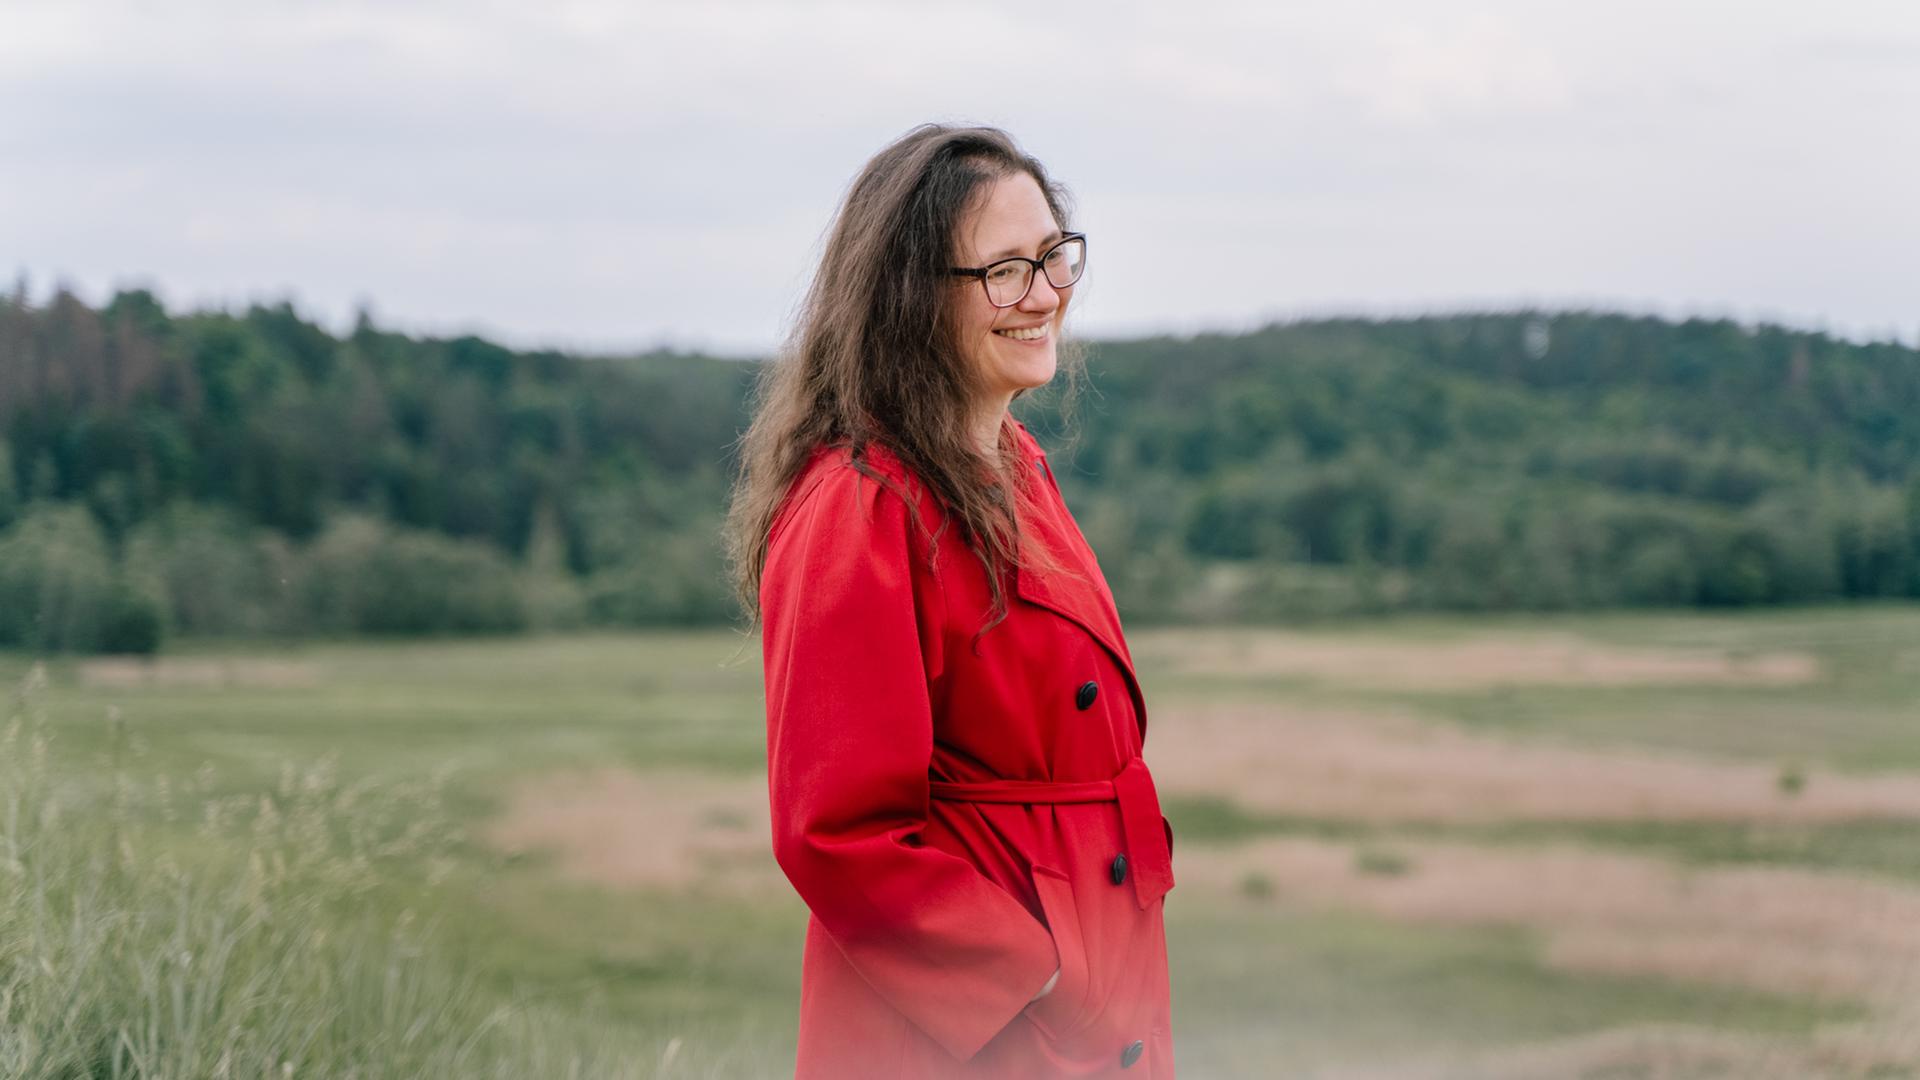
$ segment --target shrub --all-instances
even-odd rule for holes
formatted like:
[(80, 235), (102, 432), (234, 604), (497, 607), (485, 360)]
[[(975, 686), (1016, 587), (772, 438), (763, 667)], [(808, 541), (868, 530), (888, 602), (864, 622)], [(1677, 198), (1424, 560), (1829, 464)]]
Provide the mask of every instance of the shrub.
[(143, 590), (163, 601), (168, 628), (190, 634), (256, 635), (297, 628), (298, 614), (290, 602), (286, 582), (291, 576), (285, 546), (276, 533), (250, 525), (230, 508), (177, 503), (135, 528), (128, 539), (125, 563), (129, 575), (139, 581)]
[(155, 601), (135, 591), (117, 572), (100, 529), (84, 507), (67, 504), (36, 506), (0, 537), (0, 643), (42, 651), (111, 651), (154, 652), (161, 637), (161, 614)]
[(496, 550), (480, 542), (456, 540), (426, 532), (393, 529), (365, 516), (349, 515), (337, 519), (309, 548), (302, 595), (313, 626), (319, 630), (400, 634), (518, 631), (528, 625), (518, 569)]

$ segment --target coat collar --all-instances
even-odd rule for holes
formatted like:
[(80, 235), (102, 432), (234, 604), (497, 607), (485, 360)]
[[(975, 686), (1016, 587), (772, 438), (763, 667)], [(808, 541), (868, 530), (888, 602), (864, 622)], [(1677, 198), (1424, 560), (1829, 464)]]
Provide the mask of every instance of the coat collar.
[(1080, 574), (1045, 573), (1022, 566), (1016, 572), (1015, 590), (1020, 599), (1052, 611), (1077, 624), (1109, 652), (1125, 676), (1143, 740), (1145, 734), (1146, 714), (1144, 698), (1123, 634), (1117, 608), (1092, 551), (1061, 499), (1044, 452), (1023, 425), (1016, 421), (1028, 459), (1039, 472), (1039, 503), (1021, 525), (1061, 563), (1077, 570)]
[(1046, 453), (1023, 423), (1016, 419), (1011, 420), (1017, 430), (1017, 441), (1020, 448), (1024, 451), (1029, 462), (1043, 461)]

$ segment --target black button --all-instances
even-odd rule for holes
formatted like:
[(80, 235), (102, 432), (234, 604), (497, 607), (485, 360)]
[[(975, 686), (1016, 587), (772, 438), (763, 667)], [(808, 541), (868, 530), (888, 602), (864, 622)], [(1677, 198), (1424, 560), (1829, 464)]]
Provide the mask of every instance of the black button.
[(1114, 885), (1120, 885), (1124, 883), (1127, 871), (1128, 861), (1124, 853), (1115, 856), (1110, 868), (1110, 877)]
[(1122, 1068), (1130, 1067), (1140, 1058), (1144, 1051), (1144, 1041), (1136, 1040), (1130, 1044), (1121, 1052), (1120, 1061)]
[(1075, 701), (1077, 708), (1081, 710), (1087, 710), (1094, 702), (1098, 693), (1098, 686), (1096, 682), (1089, 680), (1081, 685), (1076, 692)]

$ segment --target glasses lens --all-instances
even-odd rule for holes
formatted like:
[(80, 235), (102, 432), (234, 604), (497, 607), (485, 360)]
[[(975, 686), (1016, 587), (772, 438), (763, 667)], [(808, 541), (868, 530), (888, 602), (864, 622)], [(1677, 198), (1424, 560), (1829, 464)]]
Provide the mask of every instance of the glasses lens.
[(1084, 271), (1086, 248), (1084, 240), (1076, 238), (1065, 241), (1051, 249), (1043, 258), (1049, 283), (1056, 288), (1065, 288), (1075, 283)]
[(1017, 304), (1027, 293), (1032, 265), (1024, 260), (1012, 259), (993, 264), (987, 268), (985, 279), (986, 288), (991, 301), (995, 306), (1005, 307)]

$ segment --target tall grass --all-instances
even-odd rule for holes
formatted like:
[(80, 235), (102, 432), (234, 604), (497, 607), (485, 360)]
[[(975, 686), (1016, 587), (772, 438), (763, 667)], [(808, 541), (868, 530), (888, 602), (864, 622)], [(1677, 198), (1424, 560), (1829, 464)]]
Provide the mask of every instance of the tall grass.
[(619, 1034), (576, 1028), (512, 1001), (436, 942), (432, 915), (416, 907), (454, 867), (462, 835), (443, 803), (444, 773), (414, 784), (343, 784), (328, 759), (305, 768), (285, 767), (271, 792), (221, 795), (207, 769), (183, 784), (162, 775), (138, 781), (131, 770), (137, 747), (118, 714), (102, 785), (61, 784), (50, 759), (53, 735), (36, 700), (48, 676), (36, 665), (13, 694), (0, 742), (0, 1076), (25, 1080), (192, 1080), (234, 1077), (532, 1077), (660, 1075), (671, 1071), (677, 1044), (624, 1046)]

